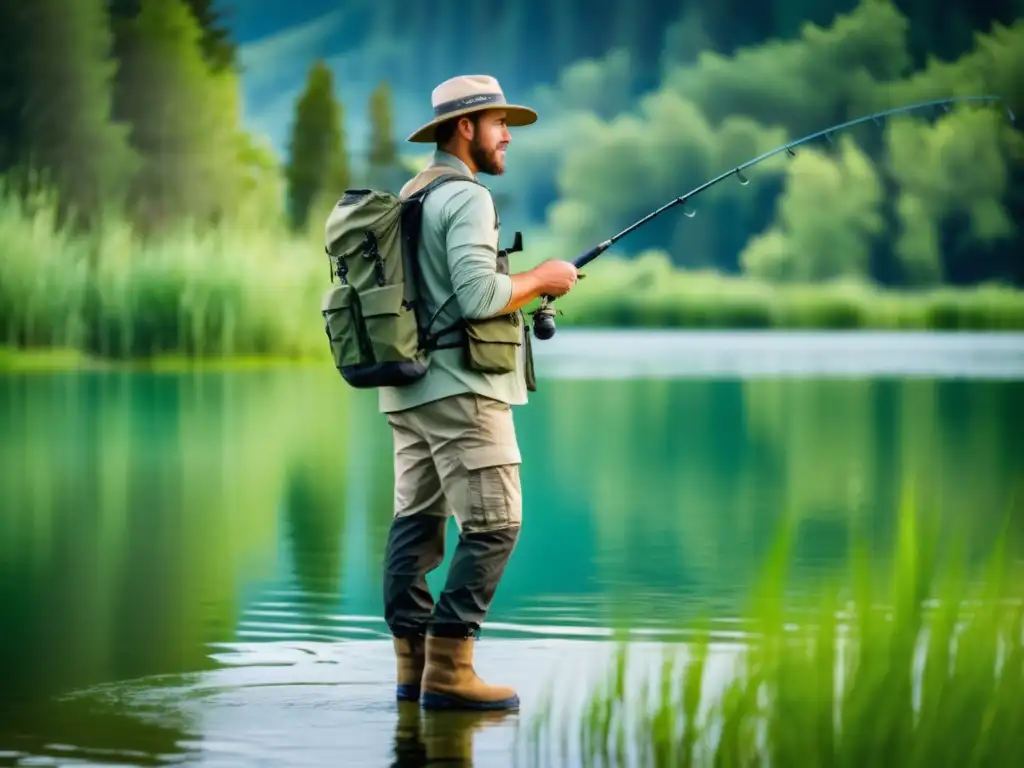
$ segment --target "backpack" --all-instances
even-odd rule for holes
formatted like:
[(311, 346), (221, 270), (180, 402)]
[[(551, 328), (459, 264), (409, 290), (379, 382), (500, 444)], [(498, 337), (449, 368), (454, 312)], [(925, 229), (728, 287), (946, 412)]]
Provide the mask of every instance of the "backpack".
[(325, 224), (325, 251), (331, 265), (331, 287), (323, 294), (321, 312), (334, 363), (344, 380), (354, 388), (403, 387), (421, 380), (429, 370), (431, 350), (459, 346), (461, 342), (443, 345), (438, 340), (461, 327), (461, 322), (432, 334), (423, 319), (419, 291), (420, 271), (417, 257), (423, 201), (434, 189), (451, 180), (474, 180), (452, 171), (437, 177), (407, 197), (372, 189), (348, 189), (332, 210)]

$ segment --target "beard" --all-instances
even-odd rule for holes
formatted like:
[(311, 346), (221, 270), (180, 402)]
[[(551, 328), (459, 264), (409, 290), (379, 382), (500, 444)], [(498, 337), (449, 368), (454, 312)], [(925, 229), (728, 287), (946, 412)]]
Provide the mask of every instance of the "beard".
[(500, 175), (504, 172), (499, 158), (497, 149), (489, 149), (480, 144), (475, 136), (470, 144), (469, 149), (470, 154), (476, 166), (480, 171), (489, 175)]

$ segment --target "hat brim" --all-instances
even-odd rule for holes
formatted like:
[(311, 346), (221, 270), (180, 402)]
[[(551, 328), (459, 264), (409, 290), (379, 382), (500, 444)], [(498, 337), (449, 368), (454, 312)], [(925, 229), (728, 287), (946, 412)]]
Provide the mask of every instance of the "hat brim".
[(408, 137), (407, 141), (415, 143), (434, 143), (437, 126), (449, 120), (476, 112), (492, 110), (502, 110), (506, 112), (506, 124), (511, 127), (520, 127), (530, 125), (536, 122), (538, 117), (537, 113), (531, 108), (519, 105), (505, 104), (489, 104), (481, 106), (470, 107), (448, 113), (436, 118), (418, 129)]

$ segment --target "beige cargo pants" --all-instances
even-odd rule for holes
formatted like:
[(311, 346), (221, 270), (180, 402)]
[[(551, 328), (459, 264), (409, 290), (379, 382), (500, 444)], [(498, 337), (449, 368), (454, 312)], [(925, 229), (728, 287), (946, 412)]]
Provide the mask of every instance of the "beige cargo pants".
[[(516, 544), (522, 522), (521, 459), (510, 405), (476, 395), (465, 393), (387, 416), (394, 436), (394, 513), (386, 550), (384, 580), (385, 618), (394, 636), (422, 635), (428, 630), (435, 635), (465, 637), (478, 633), (489, 609), (502, 574)], [(424, 577), (440, 565), (444, 557), (445, 526), (450, 515), (454, 515), (461, 533), (444, 588), (435, 605)]]

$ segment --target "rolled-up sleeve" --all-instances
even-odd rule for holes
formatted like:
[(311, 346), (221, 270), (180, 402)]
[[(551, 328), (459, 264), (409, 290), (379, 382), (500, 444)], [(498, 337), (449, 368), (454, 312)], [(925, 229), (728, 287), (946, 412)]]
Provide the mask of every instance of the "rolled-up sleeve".
[(456, 189), (445, 205), (448, 223), (446, 239), (447, 258), (454, 292), (463, 315), (468, 318), (477, 319), (493, 316), (506, 306), (511, 298), (513, 287), (511, 277), (497, 272), (497, 252), (495, 232), (495, 212), (488, 191), (474, 183), (452, 185)]

